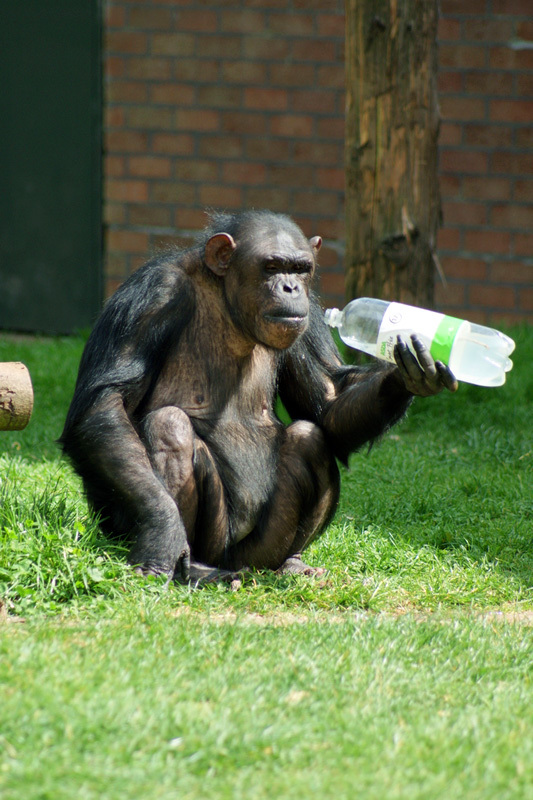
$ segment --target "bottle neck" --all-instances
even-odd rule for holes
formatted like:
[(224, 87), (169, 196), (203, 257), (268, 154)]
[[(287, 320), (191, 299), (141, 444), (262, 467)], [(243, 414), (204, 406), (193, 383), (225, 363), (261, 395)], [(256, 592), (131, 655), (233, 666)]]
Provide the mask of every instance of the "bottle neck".
[(336, 308), (331, 308), (326, 310), (324, 315), (325, 321), (330, 327), (339, 327), (342, 321), (343, 312)]

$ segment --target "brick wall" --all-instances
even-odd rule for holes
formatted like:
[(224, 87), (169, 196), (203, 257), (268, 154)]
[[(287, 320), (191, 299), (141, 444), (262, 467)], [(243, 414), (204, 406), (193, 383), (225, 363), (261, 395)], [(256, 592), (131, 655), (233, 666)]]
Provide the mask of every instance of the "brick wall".
[(437, 281), (437, 298), (440, 305), (454, 313), (480, 320), (533, 320), (533, 3), (526, 0), (442, 0), (439, 58), (439, 87), (442, 122), (440, 141), (440, 183), (443, 206), (443, 225), (438, 238), (439, 253), (448, 283), (445, 287)]
[[(205, 221), (204, 208), (266, 207), (291, 214), (309, 236), (319, 233), (324, 239), (319, 290), (326, 304), (343, 303), (344, 178), (343, 161), (344, 111), (344, 2), (337, 0), (251, 0), (245, 2), (174, 0), (106, 0), (105, 73), (106, 99), (105, 148), (106, 287), (109, 293), (154, 250), (172, 241), (187, 244)], [(438, 304), (451, 312), (484, 320), (532, 318), (533, 302), (533, 51), (524, 48), (533, 42), (533, 23), (528, 17), (532, 0), (443, 0), (440, 33), (440, 88), (443, 119), (440, 158), (444, 221), (439, 237), (439, 253), (448, 284), (437, 283)]]

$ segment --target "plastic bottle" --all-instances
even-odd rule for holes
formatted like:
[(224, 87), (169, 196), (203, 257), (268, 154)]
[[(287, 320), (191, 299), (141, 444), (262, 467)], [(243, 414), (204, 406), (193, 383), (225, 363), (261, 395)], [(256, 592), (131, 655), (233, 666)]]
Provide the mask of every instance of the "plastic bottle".
[(338, 328), (341, 339), (349, 346), (386, 361), (394, 363), (393, 349), (399, 333), (407, 345), (413, 350), (410, 335), (415, 332), (428, 348), (435, 360), (440, 360), (448, 366), (458, 380), (488, 387), (503, 385), (508, 371), (514, 366), (509, 358), (515, 347), (514, 340), (497, 330), (439, 313), (399, 303), (370, 298), (359, 298), (352, 301), (341, 311), (335, 308), (325, 311), (325, 319), (328, 325)]

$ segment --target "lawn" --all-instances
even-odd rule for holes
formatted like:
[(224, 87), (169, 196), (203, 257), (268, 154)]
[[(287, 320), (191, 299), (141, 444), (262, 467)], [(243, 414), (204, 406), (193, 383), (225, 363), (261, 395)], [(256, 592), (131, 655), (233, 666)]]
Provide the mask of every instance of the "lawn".
[(88, 511), (79, 482), (55, 446), (68, 405), (83, 344), (80, 338), (33, 340), (6, 336), (0, 342), (0, 361), (21, 360), (29, 366), (35, 387), (35, 413), (26, 431), (0, 434), (0, 795), (4, 800), (80, 798), (332, 798), (533, 798), (533, 535), (533, 440), (530, 409), (533, 401), (533, 327), (510, 330), (517, 343), (514, 369), (501, 389), (461, 386), (458, 394), (416, 401), (407, 419), (370, 451), (355, 455), (344, 474), (340, 511), (322, 538), (306, 554), (308, 562), (329, 568), (321, 579), (254, 574), (235, 591), (221, 585), (197, 590), (138, 577), (128, 568), (123, 548), (106, 540)]

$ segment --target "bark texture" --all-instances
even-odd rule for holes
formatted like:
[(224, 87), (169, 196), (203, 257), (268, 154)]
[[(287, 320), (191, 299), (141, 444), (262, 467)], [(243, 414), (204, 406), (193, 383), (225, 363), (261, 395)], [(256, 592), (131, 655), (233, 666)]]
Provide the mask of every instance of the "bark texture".
[(346, 285), (347, 299), (360, 296), (379, 297), (428, 307), (433, 305), (436, 260), (435, 247), (440, 210), (437, 170), (437, 147), (439, 116), (436, 86), (437, 60), (436, 38), (438, 13), (436, 0), (346, 0), (347, 62), (346, 166), (347, 268)]

